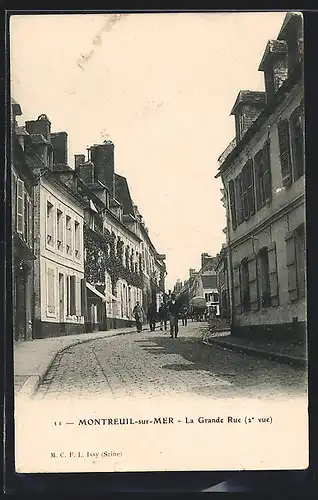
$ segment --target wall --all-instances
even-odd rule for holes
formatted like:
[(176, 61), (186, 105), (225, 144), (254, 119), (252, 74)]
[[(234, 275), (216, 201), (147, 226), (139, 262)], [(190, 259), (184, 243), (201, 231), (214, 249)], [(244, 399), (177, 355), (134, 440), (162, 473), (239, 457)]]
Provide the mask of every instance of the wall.
[[(35, 190), (36, 204), (34, 223), (36, 236), (35, 249), (37, 256), (34, 279), (35, 289), (35, 337), (51, 336), (84, 331), (84, 319), (81, 309), (81, 281), (84, 277), (83, 221), (84, 217), (83, 210), (64, 193), (60, 192), (49, 180), (42, 178), (40, 184)], [(74, 232), (72, 233), (72, 251), (68, 254), (66, 250), (66, 240), (65, 215), (71, 216), (72, 231), (74, 231), (74, 221), (78, 221), (80, 238), (79, 245), (79, 254), (75, 257)], [(69, 274), (76, 277), (76, 314), (67, 317), (67, 306), (66, 301), (67, 297), (66, 278)], [(53, 205), (54, 219), (53, 246), (47, 242), (47, 231), (46, 206), (48, 201)], [(57, 208), (63, 212), (63, 242), (61, 248), (57, 247), (57, 236), (56, 213)], [(54, 308), (49, 311), (48, 304), (48, 269), (53, 273), (55, 286), (54, 295)], [(60, 316), (59, 287), (59, 273), (63, 274), (64, 290), (62, 299), (64, 306), (64, 316)], [(61, 323), (67, 325), (61, 329)]]

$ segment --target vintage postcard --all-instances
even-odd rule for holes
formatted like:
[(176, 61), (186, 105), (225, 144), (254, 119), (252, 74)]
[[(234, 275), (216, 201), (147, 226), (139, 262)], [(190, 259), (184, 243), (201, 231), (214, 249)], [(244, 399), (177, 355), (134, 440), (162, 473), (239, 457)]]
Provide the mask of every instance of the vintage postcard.
[(117, 13), (81, 14), (12, 14), (10, 20), (11, 120), (11, 162), (12, 282), (15, 413), (15, 468), (20, 473), (301, 469), (308, 468), (306, 293), (306, 267), (303, 48), (303, 15), (297, 12)]

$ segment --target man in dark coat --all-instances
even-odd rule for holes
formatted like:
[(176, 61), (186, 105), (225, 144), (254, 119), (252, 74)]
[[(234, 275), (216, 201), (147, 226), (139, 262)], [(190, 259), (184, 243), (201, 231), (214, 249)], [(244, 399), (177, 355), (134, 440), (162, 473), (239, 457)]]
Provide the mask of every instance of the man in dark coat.
[(167, 329), (167, 324), (168, 316), (167, 307), (165, 303), (164, 302), (160, 304), (159, 311), (160, 328), (161, 332), (163, 329), (163, 325), (165, 332)]
[(152, 303), (149, 305), (148, 312), (148, 319), (150, 327), (150, 331), (155, 331), (156, 322), (157, 316), (157, 311), (156, 304)]
[(168, 303), (168, 308), (170, 320), (170, 338), (177, 337), (178, 335), (178, 317), (180, 310), (179, 304), (177, 303), (175, 293), (171, 293), (171, 298)]

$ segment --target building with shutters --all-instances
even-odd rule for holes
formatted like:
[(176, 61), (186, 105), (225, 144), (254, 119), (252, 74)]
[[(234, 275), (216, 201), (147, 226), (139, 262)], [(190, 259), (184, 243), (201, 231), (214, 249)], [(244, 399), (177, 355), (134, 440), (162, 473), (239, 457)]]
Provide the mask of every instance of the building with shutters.
[(35, 256), (33, 281), (34, 285), (33, 299), (34, 303), (34, 318), (33, 338), (42, 338), (69, 334), (82, 333), (84, 329), (84, 308), (82, 291), (84, 275), (84, 258), (83, 235), (84, 211), (85, 205), (82, 199), (71, 190), (61, 167), (66, 159), (60, 158), (61, 150), (61, 143), (65, 142), (66, 136), (51, 133), (51, 123), (46, 115), (40, 115), (37, 120), (32, 120), (25, 123), (24, 149), (26, 158), (36, 180), (34, 191), (34, 252)]
[(229, 273), (230, 307), (233, 332), (239, 335), (250, 331), (255, 335), (279, 336), (298, 339), (304, 337), (306, 320), (305, 285), (305, 228), (304, 141), (303, 68), (303, 37), (302, 14), (288, 12), (276, 40), (269, 40), (259, 67), (264, 74), (265, 92), (243, 91), (239, 92), (231, 113), (235, 118), (236, 137), (220, 157), (217, 177), (221, 177), (227, 206), (227, 256)]
[[(75, 173), (90, 191), (82, 194), (87, 200), (92, 192), (96, 195), (94, 199), (90, 197), (90, 213), (85, 216), (84, 233), (85, 270), (88, 292), (87, 298), (88, 312), (95, 299), (96, 305), (95, 321), (88, 318), (88, 327), (108, 329), (134, 325), (133, 309), (138, 300), (146, 312), (150, 302), (159, 304), (165, 292), (165, 278), (166, 274), (165, 255), (158, 253), (152, 242), (142, 217), (132, 199), (127, 179), (115, 172), (114, 144), (108, 140), (101, 144), (96, 144), (88, 148), (88, 159), (83, 155), (75, 155)], [(104, 304), (97, 305), (98, 297), (102, 298)], [(106, 308), (105, 314), (102, 307)]]
[(12, 132), (11, 139), (12, 143), (11, 154), (11, 181), (12, 233), (12, 301), (14, 341), (27, 340), (33, 339), (33, 269), (35, 257), (33, 246), (33, 192), (35, 180), (31, 169), (26, 159), (24, 148), (24, 138), (27, 134), (24, 128), (18, 126), (17, 117), (22, 115), (22, 110), (19, 104), (12, 98), (11, 107), (11, 117), (12, 121), (11, 126)]

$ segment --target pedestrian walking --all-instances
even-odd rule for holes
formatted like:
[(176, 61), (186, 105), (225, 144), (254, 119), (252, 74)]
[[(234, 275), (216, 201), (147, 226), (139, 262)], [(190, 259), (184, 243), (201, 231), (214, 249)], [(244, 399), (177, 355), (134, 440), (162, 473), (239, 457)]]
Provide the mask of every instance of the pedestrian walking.
[(182, 324), (183, 326), (187, 326), (188, 316), (188, 308), (185, 306), (184, 305), (181, 311), (182, 320)]
[(163, 325), (164, 327), (165, 332), (167, 331), (167, 327), (168, 313), (166, 304), (163, 302), (162, 302), (159, 308), (159, 314), (160, 326), (160, 330), (163, 331)]
[(144, 311), (142, 307), (139, 302), (138, 300), (133, 310), (133, 315), (136, 321), (137, 332), (140, 333), (142, 330), (142, 324), (145, 316)]
[(178, 320), (179, 312), (180, 308), (176, 300), (176, 297), (174, 293), (171, 294), (171, 299), (168, 303), (168, 308), (170, 320), (170, 338), (177, 337), (179, 332), (178, 325)]
[(150, 327), (150, 331), (155, 331), (156, 324), (157, 314), (156, 304), (152, 303), (150, 303), (148, 310), (148, 319)]

